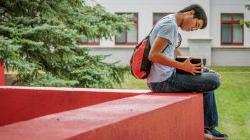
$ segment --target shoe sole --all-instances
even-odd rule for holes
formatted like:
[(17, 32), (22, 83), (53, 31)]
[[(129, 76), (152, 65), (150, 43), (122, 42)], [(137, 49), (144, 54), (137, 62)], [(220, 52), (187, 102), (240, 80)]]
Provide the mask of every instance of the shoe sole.
[(214, 140), (216, 139), (213, 139), (213, 136), (208, 134), (204, 134), (204, 136), (205, 140)]
[(228, 140), (228, 138), (221, 138), (215, 137), (209, 134), (204, 134), (204, 136), (205, 140)]

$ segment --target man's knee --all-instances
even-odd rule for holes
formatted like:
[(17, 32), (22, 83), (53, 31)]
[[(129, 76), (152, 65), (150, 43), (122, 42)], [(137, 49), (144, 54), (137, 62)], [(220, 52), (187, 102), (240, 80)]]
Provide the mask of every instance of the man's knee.
[(209, 85), (211, 85), (212, 90), (214, 90), (218, 88), (221, 84), (221, 82), (218, 74), (214, 73), (211, 73), (209, 76)]

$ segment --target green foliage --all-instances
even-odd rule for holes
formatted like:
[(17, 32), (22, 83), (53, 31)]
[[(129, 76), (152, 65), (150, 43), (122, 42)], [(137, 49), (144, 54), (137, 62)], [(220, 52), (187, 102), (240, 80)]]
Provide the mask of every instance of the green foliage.
[[(248, 29), (250, 29), (250, 21), (241, 21), (241, 24), (245, 24)], [(249, 11), (250, 9), (250, 4), (248, 4), (246, 5), (245, 6)]]
[(245, 6), (249, 11), (250, 9), (250, 4), (248, 4)]
[(240, 20), (240, 24), (243, 25), (244, 25), (245, 23), (246, 27), (250, 29), (250, 21), (248, 21)]
[(102, 62), (107, 56), (90, 56), (87, 49), (77, 46), (82, 37), (91, 39), (102, 38), (110, 38), (117, 33), (128, 29), (130, 26), (126, 16), (116, 15), (105, 11), (103, 7), (98, 5), (91, 7), (86, 5), (83, 0), (10, 0), (0, 0), (0, 60), (4, 60), (8, 71), (9, 70), (18, 72), (17, 79), (13, 84), (16, 85), (41, 86), (60, 86), (83, 87), (95, 87), (112, 88), (115, 84), (120, 83), (123, 79), (123, 75), (124, 69), (116, 66), (115, 64), (109, 64)]

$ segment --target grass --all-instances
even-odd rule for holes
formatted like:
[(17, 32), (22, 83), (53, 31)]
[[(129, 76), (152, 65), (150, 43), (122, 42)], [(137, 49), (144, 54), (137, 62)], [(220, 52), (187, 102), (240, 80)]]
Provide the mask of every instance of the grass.
[[(219, 130), (226, 132), (229, 136), (230, 140), (248, 140), (250, 137), (250, 67), (213, 67), (213, 69), (217, 71), (222, 77), (221, 81), (222, 83), (221, 87), (216, 91), (216, 97), (219, 116)], [(137, 80), (133, 78), (130, 74), (126, 74), (125, 82), (121, 85), (121, 88), (128, 89), (147, 89), (146, 82), (145, 80)]]

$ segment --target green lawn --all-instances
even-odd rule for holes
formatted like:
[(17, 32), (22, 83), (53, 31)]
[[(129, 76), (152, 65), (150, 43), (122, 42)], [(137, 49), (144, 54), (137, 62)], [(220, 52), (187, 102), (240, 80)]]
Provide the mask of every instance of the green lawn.
[[(225, 132), (230, 136), (230, 140), (246, 140), (250, 139), (250, 67), (214, 67), (213, 69), (220, 73), (222, 77), (222, 84), (220, 88), (216, 92), (217, 102), (219, 117), (219, 129)], [(130, 74), (127, 74), (125, 82), (118, 88), (131, 89), (147, 89), (146, 85), (146, 81), (142, 80), (137, 80), (133, 78)]]

